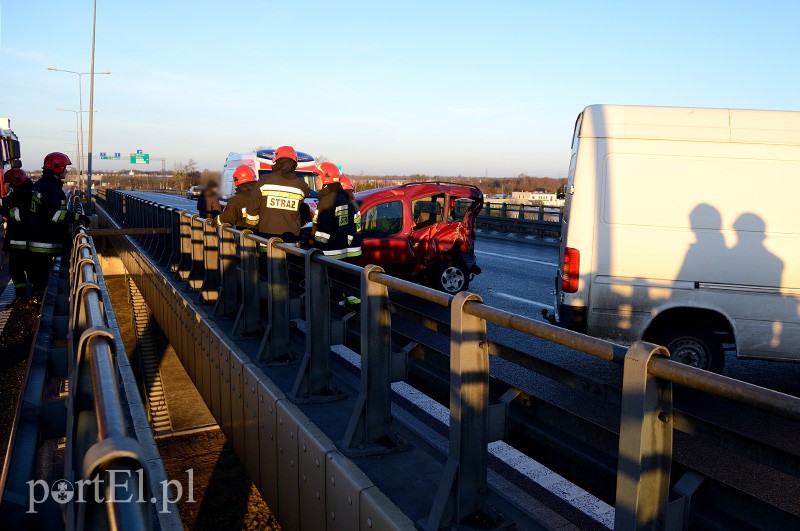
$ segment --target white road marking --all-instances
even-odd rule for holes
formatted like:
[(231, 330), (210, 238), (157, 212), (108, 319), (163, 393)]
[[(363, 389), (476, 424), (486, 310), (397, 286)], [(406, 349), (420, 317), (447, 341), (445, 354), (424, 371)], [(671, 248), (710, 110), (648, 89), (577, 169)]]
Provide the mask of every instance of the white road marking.
[[(614, 526), (615, 509), (611, 506), (503, 441), (497, 441), (488, 444), (489, 452), (531, 480), (582, 512), (610, 529)], [(405, 382), (396, 382), (391, 384), (393, 390), (445, 425), (449, 427), (449, 410), (445, 407)], [(361, 356), (342, 345), (333, 345), (330, 349), (354, 366), (360, 368)]]
[(510, 255), (507, 255), (484, 251), (474, 250), (475, 254), (480, 254), (521, 261), (530, 263), (534, 263), (542, 265), (557, 267), (558, 265), (557, 263), (525, 258), (518, 257)]
[(519, 302), (525, 303), (551, 310), (555, 309), (553, 306), (535, 301), (500, 292), (498, 292), (493, 294), (502, 297)]

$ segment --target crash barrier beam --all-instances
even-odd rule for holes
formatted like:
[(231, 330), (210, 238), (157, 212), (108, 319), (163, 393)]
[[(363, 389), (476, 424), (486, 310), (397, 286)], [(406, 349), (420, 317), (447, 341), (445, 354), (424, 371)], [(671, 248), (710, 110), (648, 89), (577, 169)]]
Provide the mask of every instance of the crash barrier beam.
[[(82, 223), (77, 222), (70, 257), (55, 258), (28, 363), (23, 391), (15, 419), (0, 485), (0, 522), (4, 528), (63, 529), (117, 529), (122, 530), (181, 529), (180, 520), (175, 506), (159, 512), (164, 503), (161, 485), (166, 483), (166, 475), (154, 441), (117, 325), (93, 242)], [(28, 483), (41, 481), (40, 474), (47, 478), (61, 478), (53, 483), (53, 489), (64, 480), (75, 489), (64, 489), (71, 502), (39, 501)], [(47, 440), (65, 438), (64, 462), (53, 461), (47, 450)], [(44, 383), (55, 378), (67, 380), (67, 398), (54, 398)], [(69, 208), (81, 211), (76, 195), (69, 197)], [(40, 506), (38, 511), (29, 511), (35, 498)], [(66, 337), (65, 347), (53, 346)], [(143, 502), (119, 502), (130, 497)]]
[[(463, 523), (485, 507), (487, 496), (486, 479), (487, 445), (499, 434), (502, 438), (504, 419), (496, 420), (491, 412), (501, 410), (488, 404), (488, 343), (484, 337), (487, 321), (623, 365), (616, 491), (616, 524), (621, 528), (661, 529), (675, 525), (668, 517), (669, 485), (673, 429), (702, 434), (711, 440), (718, 435), (699, 421), (672, 409), (671, 386), (675, 384), (751, 406), (795, 422), (800, 421), (800, 399), (750, 384), (686, 366), (670, 360), (664, 348), (639, 342), (627, 348), (492, 307), (469, 295), (452, 296), (372, 270), (367, 273), (369, 281), (436, 304), (450, 307), (450, 450), (444, 476), (439, 486), (432, 511), (422, 526), (432, 528)], [(304, 259), (306, 276), (304, 291), (307, 331), (317, 334), (326, 311), (317, 307), (313, 301), (326, 301), (326, 269), (352, 273), (352, 266), (297, 247), (229, 229), (239, 236), (239, 250), (244, 264), (246, 249), (273, 248)], [(385, 368), (383, 339), (372, 335), (386, 334), (384, 325), (361, 328), (362, 343), (368, 349), (362, 352), (362, 383), (357, 409), (351, 418), (351, 424), (357, 425), (366, 419), (362, 410), (385, 411), (387, 381)], [(329, 368), (321, 359), (323, 348), (329, 348), (330, 337), (322, 332), (319, 351), (307, 345), (305, 363), (297, 380), (308, 389), (331, 391)], [(741, 436), (732, 445), (755, 450), (748, 457), (763, 455), (765, 460), (798, 477), (797, 460)], [(242, 275), (241, 292), (259, 293), (259, 278)], [(368, 432), (359, 428), (348, 431), (348, 449), (354, 441), (369, 441)], [(362, 291), (362, 309), (379, 316), (385, 313), (364, 299)], [(119, 216), (120, 199), (110, 199), (110, 208)], [(270, 315), (259, 312), (270, 330)], [(382, 382), (383, 391), (372, 388), (373, 382)], [(133, 195), (125, 201), (145, 203)], [(311, 361), (321, 363), (309, 371)], [(304, 397), (295, 386), (295, 397)], [(181, 221), (192, 218), (182, 212)], [(715, 440), (723, 446), (731, 441)], [(371, 364), (373, 353), (378, 358)]]

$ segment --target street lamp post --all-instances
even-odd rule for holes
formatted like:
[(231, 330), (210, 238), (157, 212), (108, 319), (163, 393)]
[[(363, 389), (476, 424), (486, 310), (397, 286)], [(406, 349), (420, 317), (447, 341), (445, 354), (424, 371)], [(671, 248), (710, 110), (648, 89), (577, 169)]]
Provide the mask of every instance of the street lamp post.
[[(76, 117), (76, 135), (78, 138), (78, 149), (76, 158), (78, 159), (79, 182), (82, 176), (83, 170), (83, 156), (81, 140), (82, 132), (80, 125), (82, 121), (82, 114), (89, 111), (79, 111), (67, 109), (58, 108), (55, 110), (62, 112), (70, 112), (75, 113)], [(94, 112), (98, 112), (96, 109)]]
[[(47, 70), (51, 71), (67, 73), (75, 75), (78, 77), (79, 92), (79, 112), (78, 110), (80, 136), (81, 140), (81, 145), (80, 150), (81, 154), (81, 158), (85, 155), (83, 143), (84, 136), (82, 116), (83, 112), (82, 105), (82, 76), (95, 74), (110, 75), (111, 71), (95, 72), (80, 72), (52, 67), (47, 67)], [(92, 119), (90, 115), (90, 129), (91, 131)], [(93, 90), (93, 76), (92, 78), (92, 92)], [(93, 56), (92, 58), (92, 71), (93, 69)]]

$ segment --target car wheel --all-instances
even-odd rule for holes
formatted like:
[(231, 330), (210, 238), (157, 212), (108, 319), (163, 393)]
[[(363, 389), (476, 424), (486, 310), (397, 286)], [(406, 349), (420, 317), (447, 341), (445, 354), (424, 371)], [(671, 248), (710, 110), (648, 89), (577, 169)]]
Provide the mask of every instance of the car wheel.
[(721, 373), (724, 369), (725, 353), (721, 342), (712, 331), (704, 327), (695, 325), (679, 325), (663, 332), (653, 341), (664, 346), (668, 349), (673, 360), (695, 367), (717, 373)]
[(448, 262), (442, 269), (438, 277), (438, 282), (437, 287), (446, 293), (455, 294), (461, 291), (468, 289), (469, 283), (469, 275), (464, 266), (453, 262)]

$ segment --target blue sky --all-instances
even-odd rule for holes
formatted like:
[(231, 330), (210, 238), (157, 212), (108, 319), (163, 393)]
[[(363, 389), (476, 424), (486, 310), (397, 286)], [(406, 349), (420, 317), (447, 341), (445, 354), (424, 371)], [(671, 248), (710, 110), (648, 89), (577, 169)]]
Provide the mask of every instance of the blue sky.
[[(113, 73), (96, 78), (94, 151), (129, 153), (138, 149), (166, 158), (168, 166), (194, 158), (201, 168), (219, 169), (229, 151), (245, 151), (256, 146), (289, 144), (315, 155), (325, 155), (351, 173), (469, 175), (564, 175), (568, 162), (568, 148), (574, 119), (584, 106), (595, 103), (673, 105), (800, 110), (800, 70), (798, 66), (800, 2), (627, 2), (447, 1), (361, 2), (164, 0), (128, 2), (99, 0), (96, 67)], [(74, 150), (75, 115), (54, 111), (58, 107), (77, 109), (77, 81), (74, 76), (46, 71), (46, 66), (89, 71), (92, 1), (0, 0), (0, 116), (9, 116), (20, 139), (26, 167), (38, 167), (45, 152)], [(94, 161), (98, 170), (128, 168), (129, 164)], [(84, 87), (84, 104), (88, 109), (88, 75)]]

